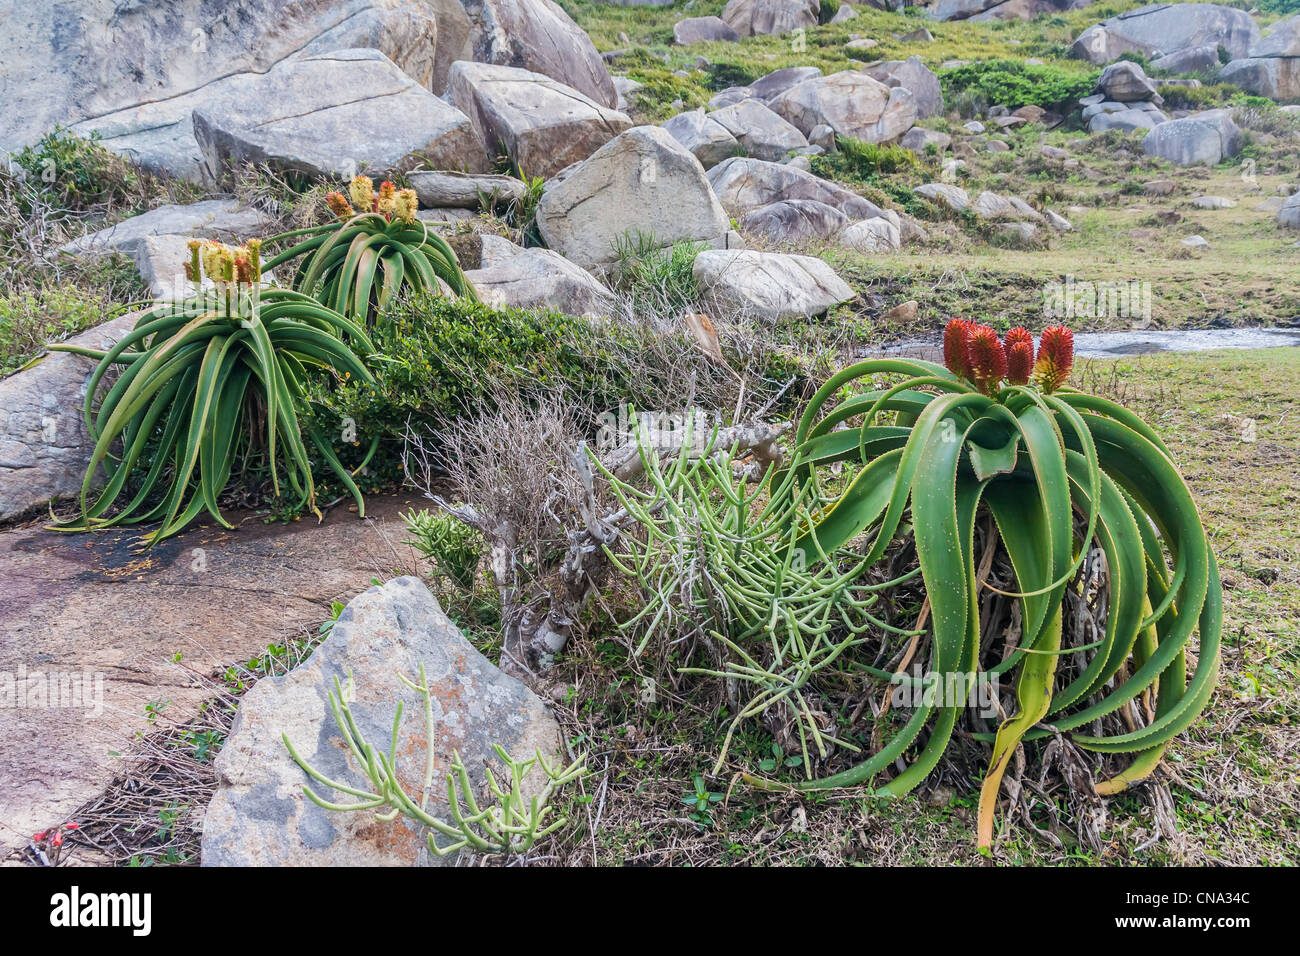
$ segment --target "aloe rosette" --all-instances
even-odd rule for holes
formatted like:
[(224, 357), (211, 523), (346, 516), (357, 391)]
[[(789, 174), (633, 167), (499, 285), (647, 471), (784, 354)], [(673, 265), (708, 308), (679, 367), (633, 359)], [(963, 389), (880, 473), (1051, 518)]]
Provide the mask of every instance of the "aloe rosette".
[[(375, 350), (363, 328), (341, 314), (294, 290), (261, 287), (258, 242), (242, 247), (194, 241), (186, 271), (191, 281), (212, 280), (209, 288), (182, 302), (157, 306), (141, 316), (132, 330), (107, 351), (55, 346), (99, 360), (87, 388), (84, 416), (94, 447), (80, 493), (80, 516), (57, 526), (64, 530), (88, 530), (149, 521), (161, 522), (144, 540), (151, 544), (178, 532), (205, 510), (222, 525), (230, 528), (217, 503), (242, 453), (265, 452), (275, 493), (280, 494), (282, 476), (302, 507), (317, 510), (307, 440), (337, 474), (364, 514), (364, 502), (351, 474), (340, 462), (326, 437), (309, 429), (305, 440), (297, 413), (311, 369), (368, 383), (373, 378), (361, 358)], [(102, 465), (106, 481), (97, 490), (93, 480)], [(131, 477), (138, 476), (124, 505), (113, 507), (126, 496)]]
[[(822, 511), (798, 529), (792, 547), (809, 556), (828, 556), (864, 535), (867, 562), (878, 560), (910, 523), (933, 622), (927, 679), (976, 673), (1015, 677), (1018, 708), (993, 734), (976, 735), (992, 742), (992, 758), (980, 798), (979, 839), (987, 847), (1002, 774), (1018, 743), (1062, 732), (1084, 750), (1134, 755), (1126, 769), (1097, 785), (1098, 792), (1113, 793), (1151, 774), (1171, 739), (1189, 727), (1207, 705), (1219, 667), (1223, 595), (1215, 561), (1193, 498), (1166, 445), (1142, 419), (1112, 401), (1064, 387), (1073, 362), (1072, 335), (1065, 327), (1047, 328), (1035, 357), (1032, 336), (1018, 328), (1001, 341), (992, 329), (956, 319), (945, 332), (945, 365), (910, 359), (867, 360), (842, 370), (819, 389), (799, 422), (791, 465), (770, 479), (773, 498), (820, 492), (835, 462), (859, 466), (839, 494), (825, 494)], [(875, 791), (885, 797), (909, 792), (937, 766), (966, 701), (923, 702), (901, 728), (874, 755), (842, 773), (800, 784), (810, 790), (864, 784), (903, 757), (907, 766)], [(989, 510), (1014, 572), (1021, 609), (1021, 637), (995, 664), (981, 661), (980, 595), (987, 584), (977, 577), (974, 531), (981, 506)], [(1104, 552), (1108, 581), (1104, 637), (1087, 647), (1062, 646), (1064, 593), (1092, 547)], [(874, 387), (829, 406), (845, 390), (881, 374), (904, 377), (889, 388)], [(1122, 710), (1128, 729), (1104, 734), (1099, 719)], [(1056, 666), (1064, 654), (1085, 655), (1086, 664), (1063, 673)], [(1195, 672), (1187, 676), (1187, 644), (1200, 630)]]
[(274, 237), (274, 243), (296, 238), (300, 241), (266, 261), (268, 270), (296, 261), (291, 287), (366, 325), (401, 291), (438, 293), (445, 285), (454, 295), (477, 301), (476, 293), (464, 274), (452, 247), (416, 217), (417, 200), (413, 189), (397, 190), (392, 182), (384, 182), (376, 192), (369, 177), (359, 176), (351, 182), (350, 199), (335, 191), (326, 196), (336, 221)]

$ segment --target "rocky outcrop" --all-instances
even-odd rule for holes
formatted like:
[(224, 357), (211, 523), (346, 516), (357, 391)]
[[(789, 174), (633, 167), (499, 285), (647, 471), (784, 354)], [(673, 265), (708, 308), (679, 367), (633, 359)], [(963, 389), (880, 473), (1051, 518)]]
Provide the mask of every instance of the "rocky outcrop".
[(881, 214), (881, 209), (857, 194), (790, 165), (767, 162), (745, 157), (734, 157), (714, 167), (708, 172), (708, 181), (728, 214), (740, 218), (757, 209), (783, 200), (812, 200), (832, 207), (851, 219), (873, 218)]
[(465, 274), (483, 302), (496, 307), (512, 307), (528, 309), (547, 309), (578, 316), (599, 317), (609, 314), (614, 298), (609, 289), (588, 272), (552, 250), (537, 248), (524, 249), (516, 246), (513, 250), (495, 251), (491, 262), (478, 269), (467, 270)]
[(850, 224), (840, 232), (836, 239), (837, 244), (849, 249), (865, 254), (895, 251), (899, 249), (902, 243), (900, 226), (895, 217), (885, 216), (864, 220)]
[(745, 234), (759, 237), (772, 244), (831, 240), (850, 224), (850, 219), (834, 207), (814, 200), (796, 199), (779, 201), (759, 208), (745, 215), (738, 223)]
[(1243, 57), (1260, 38), (1259, 28), (1246, 11), (1212, 4), (1154, 4), (1120, 14), (1085, 30), (1071, 45), (1071, 55), (1097, 65), (1109, 63), (1127, 52), (1139, 52), (1151, 59), (1191, 48), (1206, 46), (1223, 47), (1234, 57)]
[(821, 0), (729, 0), (721, 15), (722, 19), (742, 37), (756, 35), (779, 34), (802, 28), (807, 29), (817, 26)]
[(422, 793), (428, 749), (424, 697), (401, 682), (399, 676), (417, 681), (421, 666), (432, 692), (434, 782), (428, 807), (433, 815), (448, 819), (444, 780), (454, 751), (459, 753), (482, 800), (487, 797), (485, 763), (499, 770), (494, 744), (519, 760), (539, 752), (553, 762), (560, 752), (560, 730), (541, 700), (521, 683), (498, 670), (469, 643), (418, 578), (401, 577), (367, 591), (347, 604), (328, 637), (307, 660), (284, 676), (261, 679), (243, 698), (230, 734), (214, 764), (220, 785), (205, 814), (201, 846), (203, 866), (454, 865), (456, 856), (438, 857), (429, 852), (422, 828), (403, 817), (383, 823), (371, 811), (329, 812), (305, 797), (302, 786), (310, 785), (328, 800), (353, 801), (310, 778), (287, 753), (284, 736), (307, 763), (332, 780), (367, 790), (367, 778), (352, 756), (330, 708), (327, 696), (343, 685), (352, 696), (351, 710), (360, 734), (377, 747), (389, 749), (398, 703), (404, 708), (395, 747), (395, 774), (408, 794)]
[(1040, 15), (1077, 9), (1087, 6), (1095, 0), (938, 0), (928, 6), (929, 14), (934, 20), (947, 21), (968, 19), (978, 21), (996, 20), (1031, 19)]
[(632, 124), (626, 115), (603, 106), (578, 91), (544, 75), (519, 68), (463, 61), (454, 64), (449, 75), (448, 95), (459, 110), (465, 113), (491, 156), (505, 154), (524, 176), (550, 177), (572, 163), (583, 160)]
[(547, 187), (537, 211), (537, 224), (547, 246), (587, 269), (604, 267), (617, 260), (617, 241), (630, 230), (649, 235), (665, 245), (680, 240), (726, 243), (730, 223), (696, 156), (663, 129), (644, 125), (622, 133)]
[(1098, 92), (1079, 101), (1084, 108), (1082, 115), (1090, 132), (1096, 133), (1111, 129), (1130, 131), (1152, 128), (1169, 119), (1159, 108), (1163, 101), (1159, 95), (1154, 81), (1147, 77), (1140, 65), (1129, 61), (1121, 61), (1108, 66), (1102, 71), (1095, 88)]
[(613, 109), (617, 104), (617, 94), (607, 67), (588, 36), (554, 0), (460, 0), (470, 20), (473, 58), (480, 62), (523, 69), (543, 74), (582, 93), (601, 106)]
[(700, 162), (706, 170), (737, 154), (740, 150), (740, 143), (727, 128), (705, 114), (703, 108), (679, 114), (664, 123), (661, 127), (690, 151)]
[(808, 256), (750, 251), (709, 250), (700, 253), (694, 262), (693, 272), (706, 303), (720, 314), (729, 315), (737, 314), (768, 322), (797, 317), (812, 317), (854, 297), (852, 289), (822, 260)]
[(1199, 164), (1214, 165), (1236, 154), (1240, 148), (1240, 132), (1227, 109), (1205, 111), (1161, 124), (1150, 131), (1143, 140), (1143, 149), (1147, 154), (1163, 158), (1181, 166)]
[(1300, 99), (1300, 15), (1296, 15), (1273, 25), (1249, 50), (1246, 57), (1230, 61), (1220, 70), (1220, 79), (1237, 85), (1255, 94), (1281, 100)]
[(820, 68), (809, 66), (797, 66), (775, 70), (754, 81), (745, 89), (748, 94), (767, 102), (771, 101), (796, 85), (805, 81), (822, 76)]
[(916, 101), (911, 91), (903, 87), (891, 88), (861, 71), (843, 71), (831, 75), (811, 78), (797, 84), (769, 101), (770, 107), (807, 136), (815, 126), (826, 125), (837, 135), (874, 143), (890, 143), (896, 141), (914, 125), (917, 115)]
[(890, 87), (904, 87), (912, 93), (917, 118), (922, 119), (941, 114), (943, 107), (943, 98), (939, 79), (916, 55), (904, 60), (885, 61), (864, 69), (868, 75)]
[(490, 168), (487, 155), (467, 116), (406, 76), (379, 51), (358, 48), (290, 60), (263, 74), (244, 74), (222, 81), (220, 95), (193, 110), (193, 130), (203, 161), (204, 179), (212, 183), (226, 182), (232, 165), (264, 164), (280, 170), (315, 177), (350, 177), (360, 172), (383, 178), (421, 163), (440, 168), (485, 171)]
[(791, 151), (809, 146), (808, 141), (799, 130), (787, 122), (756, 98), (748, 98), (728, 107), (708, 113), (708, 118), (725, 128), (737, 141), (747, 155), (763, 160), (776, 161), (784, 159)]

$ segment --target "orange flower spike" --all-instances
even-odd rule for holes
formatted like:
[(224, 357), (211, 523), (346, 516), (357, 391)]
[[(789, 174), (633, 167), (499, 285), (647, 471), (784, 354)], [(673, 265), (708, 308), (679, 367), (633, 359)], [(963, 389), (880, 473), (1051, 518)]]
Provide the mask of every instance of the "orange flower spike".
[(236, 281), (241, 284), (250, 285), (253, 283), (253, 268), (249, 257), (245, 255), (239, 256), (235, 259), (235, 271)]
[(968, 339), (973, 323), (961, 318), (953, 318), (945, 327), (943, 339), (943, 347), (944, 363), (948, 370), (960, 377), (967, 377), (969, 373), (967, 358)]
[(994, 329), (985, 325), (975, 325), (968, 336), (967, 361), (970, 380), (986, 395), (994, 394), (1007, 372), (1007, 356), (1005, 348)]
[(326, 200), (332, 213), (340, 220), (346, 220), (351, 218), (354, 214), (354, 210), (342, 193), (337, 191), (332, 191), (326, 194)]
[(1023, 385), (1028, 383), (1033, 369), (1035, 358), (1033, 336), (1022, 327), (1016, 327), (1009, 331), (1003, 339), (1007, 352), (1007, 381), (1013, 385)]
[(1042, 335), (1032, 377), (1034, 384), (1046, 394), (1058, 389), (1066, 383), (1072, 369), (1074, 356), (1073, 333), (1064, 326), (1047, 327)]

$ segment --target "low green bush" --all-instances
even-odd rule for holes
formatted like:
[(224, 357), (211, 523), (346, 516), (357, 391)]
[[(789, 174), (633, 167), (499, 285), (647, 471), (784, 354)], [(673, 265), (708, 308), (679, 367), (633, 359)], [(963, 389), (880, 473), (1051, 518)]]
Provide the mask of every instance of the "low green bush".
[(99, 133), (92, 132), (88, 138), (75, 135), (58, 126), (33, 144), (13, 154), (12, 163), (28, 183), (60, 208), (79, 211), (108, 205), (135, 205), (144, 184), (142, 174), (124, 158), (101, 146)]
[(1095, 70), (1080, 72), (1049, 64), (1029, 64), (1016, 60), (993, 60), (972, 63), (940, 72), (939, 76), (945, 98), (950, 101), (959, 96), (977, 97), (992, 105), (1004, 105), (1013, 109), (1026, 105), (1052, 108), (1088, 95), (1095, 85), (1099, 72)]

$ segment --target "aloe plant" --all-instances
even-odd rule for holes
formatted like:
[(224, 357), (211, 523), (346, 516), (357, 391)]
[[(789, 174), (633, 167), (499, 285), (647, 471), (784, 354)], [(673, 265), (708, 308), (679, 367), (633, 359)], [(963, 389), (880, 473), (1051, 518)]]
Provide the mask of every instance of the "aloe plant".
[[(95, 444), (80, 492), (80, 516), (57, 526), (64, 530), (87, 530), (157, 520), (161, 524), (144, 538), (150, 545), (181, 530), (205, 509), (223, 526), (232, 528), (219, 509), (219, 498), (240, 455), (264, 450), (277, 496), (283, 479), (298, 497), (297, 505), (317, 512), (311, 462), (296, 410), (310, 369), (367, 382), (373, 378), (361, 358), (374, 350), (362, 327), (299, 291), (261, 287), (260, 243), (239, 247), (193, 241), (186, 273), (200, 291), (180, 303), (159, 305), (142, 315), (130, 332), (109, 350), (53, 346), (99, 360), (88, 385), (83, 415)], [(365, 511), (360, 491), (324, 436), (310, 430), (307, 437)], [(129, 477), (144, 472), (125, 504), (113, 508), (127, 493)], [(95, 491), (94, 478), (101, 465), (107, 477), (103, 487)], [(212, 283), (206, 292), (201, 284), (205, 277)], [(114, 381), (108, 373), (121, 368)]]
[[(1015, 676), (1018, 708), (994, 734), (975, 735), (992, 743), (992, 759), (980, 793), (979, 844), (990, 845), (998, 790), (1009, 759), (1020, 742), (1063, 732), (1081, 749), (1134, 756), (1126, 769), (1097, 785), (1098, 792), (1114, 793), (1151, 774), (1171, 739), (1191, 725), (1209, 701), (1219, 667), (1222, 595), (1215, 559), (1192, 497), (1166, 445), (1142, 419), (1112, 401), (1064, 387), (1073, 363), (1072, 334), (1062, 326), (1045, 330), (1036, 357), (1029, 332), (1014, 329), (1003, 342), (991, 328), (955, 319), (944, 332), (944, 365), (909, 358), (860, 361), (829, 379), (813, 397), (799, 423), (791, 465), (769, 479), (773, 501), (820, 495), (822, 509), (796, 529), (791, 549), (811, 560), (822, 560), (865, 535), (865, 563), (880, 560), (893, 539), (912, 533), (931, 612), (928, 678), (973, 673)], [(873, 755), (844, 772), (799, 784), (810, 790), (865, 784), (903, 757), (907, 766), (874, 790), (881, 796), (903, 795), (918, 785), (940, 762), (965, 702), (947, 700), (915, 707), (907, 723)], [(981, 651), (981, 591), (988, 586), (977, 574), (974, 529), (980, 508), (987, 508), (1014, 570), (1021, 613), (1021, 632), (996, 661)], [(1104, 553), (1109, 580), (1104, 636), (1088, 646), (1063, 646), (1062, 605), (1066, 589), (1094, 545)], [(829, 407), (834, 396), (882, 374), (904, 377), (891, 387), (870, 387)], [(826, 492), (832, 464), (857, 466), (838, 494)], [(1122, 711), (1129, 729), (1103, 733), (1099, 719)], [(1186, 645), (1199, 628), (1196, 670), (1187, 678)], [(1065, 675), (1057, 668), (1066, 653), (1086, 661)]]
[(413, 189), (399, 189), (386, 180), (376, 192), (369, 177), (354, 177), (347, 197), (336, 191), (326, 196), (336, 221), (319, 226), (283, 234), (268, 241), (277, 243), (296, 238), (300, 241), (266, 261), (268, 270), (297, 260), (291, 284), (294, 289), (367, 326), (401, 290), (438, 293), (444, 284), (457, 296), (478, 300), (471, 284), (467, 280), (450, 245), (416, 218), (417, 199)]

